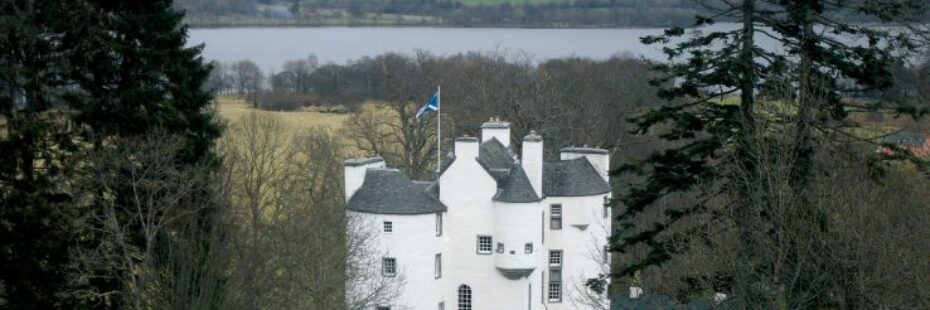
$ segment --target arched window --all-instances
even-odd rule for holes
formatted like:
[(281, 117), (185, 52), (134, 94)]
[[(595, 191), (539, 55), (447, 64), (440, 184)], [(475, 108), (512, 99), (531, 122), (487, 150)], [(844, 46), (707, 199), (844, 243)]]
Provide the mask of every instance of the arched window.
[(472, 294), (471, 290), (469, 286), (462, 284), (458, 289), (458, 310), (472, 310)]

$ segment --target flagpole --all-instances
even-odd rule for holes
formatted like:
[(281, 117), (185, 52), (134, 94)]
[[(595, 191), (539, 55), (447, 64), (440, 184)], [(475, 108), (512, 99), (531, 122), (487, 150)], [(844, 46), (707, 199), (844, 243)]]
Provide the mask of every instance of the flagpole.
[(441, 148), (441, 93), (441, 84), (437, 88), (437, 106), (438, 104), (437, 113), (437, 168), (437, 172), (440, 172), (441, 166), (441, 159), (442, 155)]

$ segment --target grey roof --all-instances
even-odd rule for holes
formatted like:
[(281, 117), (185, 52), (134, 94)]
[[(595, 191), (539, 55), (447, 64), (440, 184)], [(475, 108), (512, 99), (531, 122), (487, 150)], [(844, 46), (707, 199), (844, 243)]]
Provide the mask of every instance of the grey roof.
[(609, 184), (601, 177), (599, 172), (593, 167), (587, 159), (583, 158), (576, 158), (578, 159), (549, 162), (544, 163), (543, 168), (543, 193), (547, 196), (586, 196), (604, 194), (610, 192), (611, 188)]
[(901, 146), (908, 147), (913, 147), (922, 145), (926, 142), (927, 138), (927, 134), (908, 132), (900, 132), (886, 136), (883, 140), (883, 144), (888, 144)]
[(436, 197), (431, 194), (433, 182), (414, 182), (397, 169), (377, 168), (368, 168), (363, 184), (353, 195), (347, 203), (347, 209), (359, 212), (381, 214), (422, 214), (444, 212), (447, 208)]
[(510, 172), (506, 179), (501, 184), (499, 181), (499, 187), (500, 189), (493, 199), (496, 201), (511, 202), (515, 203), (524, 202), (535, 202), (540, 200), (540, 197), (537, 195), (524, 171), (520, 165), (516, 165)]
[(561, 149), (561, 152), (565, 153), (566, 152), (570, 153), (589, 154), (600, 154), (605, 155), (609, 154), (607, 150), (602, 149), (598, 148), (586, 147), (566, 147)]
[(516, 159), (516, 155), (508, 148), (495, 138), (493, 138), (479, 145), (479, 154), (478, 161), (492, 177), (497, 183), (498, 191), (494, 198), (495, 201), (520, 203), (523, 202), (532, 202), (539, 201), (540, 197), (533, 188), (521, 166)]
[(378, 162), (384, 161), (383, 157), (379, 156), (370, 156), (372, 157), (352, 158), (348, 159), (344, 161), (344, 165), (347, 166), (359, 166), (368, 164)]

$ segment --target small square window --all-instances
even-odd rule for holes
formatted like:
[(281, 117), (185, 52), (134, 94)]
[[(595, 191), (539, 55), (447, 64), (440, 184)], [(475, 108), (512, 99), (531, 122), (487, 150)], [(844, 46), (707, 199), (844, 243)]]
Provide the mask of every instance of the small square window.
[(385, 257), (382, 261), (382, 271), (383, 275), (388, 277), (392, 277), (396, 276), (396, 272), (397, 268), (396, 264), (396, 260), (395, 258), (391, 258)]
[(492, 251), (492, 244), (493, 244), (491, 236), (478, 236), (477, 239), (477, 252), (480, 254), (490, 254)]
[(392, 233), (393, 231), (393, 223), (390, 221), (384, 221), (383, 224), (383, 231), (386, 233)]
[(496, 252), (499, 253), (503, 253), (505, 252), (505, 248), (504, 243), (497, 243)]
[(526, 243), (525, 246), (525, 253), (533, 253), (533, 243)]

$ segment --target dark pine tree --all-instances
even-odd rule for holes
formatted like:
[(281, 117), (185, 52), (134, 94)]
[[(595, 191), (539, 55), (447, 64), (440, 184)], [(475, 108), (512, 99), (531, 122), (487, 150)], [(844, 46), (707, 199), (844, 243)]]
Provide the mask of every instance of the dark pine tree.
[[(201, 47), (186, 47), (187, 29), (181, 24), (182, 14), (173, 8), (171, 1), (76, 0), (72, 1), (13, 0), (0, 2), (0, 102), (0, 271), (0, 296), (9, 308), (71, 309), (85, 307), (124, 307), (111, 298), (96, 300), (70, 294), (77, 289), (107, 292), (118, 290), (125, 284), (104, 278), (82, 279), (67, 278), (75, 260), (71, 248), (94, 247), (97, 236), (74, 232), (74, 220), (97, 210), (86, 199), (100, 193), (78, 193), (82, 163), (78, 157), (88, 148), (109, 147), (112, 138), (129, 138), (155, 132), (180, 136), (185, 141), (180, 164), (216, 162), (212, 144), (222, 131), (208, 107), (212, 98), (202, 87), (211, 69), (200, 57)], [(210, 225), (210, 211), (200, 214), (203, 225)], [(130, 199), (118, 189), (111, 193), (118, 199)]]
[[(668, 100), (667, 104), (633, 119), (640, 133), (660, 131), (659, 137), (672, 142), (675, 147), (653, 154), (644, 161), (620, 167), (613, 175), (640, 175), (640, 179), (614, 202), (621, 204), (618, 220), (623, 224), (611, 239), (613, 250), (626, 254), (639, 247), (646, 253), (624, 263), (617, 275), (627, 276), (668, 262), (680, 254), (682, 239), (703, 245), (700, 232), (733, 228), (739, 242), (737, 257), (746, 264), (752, 276), (742, 278), (744, 291), (738, 292), (739, 298), (750, 308), (770, 301), (774, 289), (787, 288), (782, 294), (789, 304), (811, 296), (804, 296), (805, 286), (823, 283), (823, 275), (800, 272), (808, 266), (789, 265), (774, 269), (774, 257), (758, 243), (774, 240), (788, 244), (793, 240), (780, 240), (784, 234), (769, 219), (773, 211), (771, 193), (757, 183), (759, 165), (772, 161), (759, 148), (768, 143), (787, 143), (791, 153), (782, 163), (791, 171), (790, 183), (795, 192), (802, 193), (818, 170), (814, 160), (815, 145), (829, 143), (830, 137), (847, 136), (849, 110), (858, 109), (916, 115), (924, 113), (910, 106), (892, 102), (847, 100), (867, 91), (885, 89), (891, 86), (890, 69), (918, 49), (915, 33), (895, 31), (902, 28), (874, 27), (844, 22), (843, 16), (885, 22), (904, 22), (925, 12), (926, 1), (828, 1), (744, 0), (718, 3), (719, 7), (709, 6), (714, 15), (697, 17), (696, 26), (708, 25), (721, 18), (740, 22), (734, 30), (709, 31), (689, 36), (684, 28), (670, 28), (662, 35), (642, 38), (645, 44), (663, 44), (669, 61), (655, 64), (655, 69), (664, 75), (653, 83), (660, 87), (659, 96)], [(775, 81), (785, 81), (794, 91), (780, 99), (790, 99), (796, 112), (783, 119), (775, 120), (758, 110), (764, 107), (768, 112), (787, 101), (756, 98), (760, 91)], [(677, 296), (693, 296), (698, 292), (726, 287), (742, 275), (731, 269), (711, 279), (680, 279), (682, 283), (716, 283), (711, 287), (695, 285)], [(830, 228), (824, 216), (812, 208), (805, 208), (805, 197), (801, 194), (797, 202), (806, 213), (805, 218), (824, 232)], [(696, 195), (698, 199), (687, 206), (660, 206), (665, 197), (682, 193)], [(839, 296), (821, 296), (803, 302), (821, 307), (838, 307), (831, 299)], [(759, 38), (775, 41), (775, 49), (764, 49), (758, 44)], [(648, 211), (661, 210), (658, 220), (646, 220)], [(724, 213), (736, 227), (723, 227), (720, 220)], [(791, 134), (774, 140), (774, 133)], [(785, 276), (794, 272), (802, 278)], [(724, 195), (736, 199), (715, 199)]]

